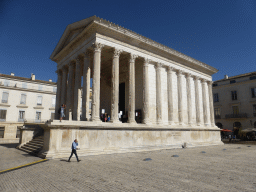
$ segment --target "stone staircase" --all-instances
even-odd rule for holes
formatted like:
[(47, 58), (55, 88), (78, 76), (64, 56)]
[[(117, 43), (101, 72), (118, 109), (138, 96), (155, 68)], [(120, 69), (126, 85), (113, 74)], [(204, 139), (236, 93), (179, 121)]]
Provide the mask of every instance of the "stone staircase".
[(43, 148), (44, 138), (44, 136), (39, 136), (37, 137), (36, 137), (30, 141), (19, 148), (21, 150), (30, 154), (31, 155), (39, 156), (38, 155), (39, 151)]

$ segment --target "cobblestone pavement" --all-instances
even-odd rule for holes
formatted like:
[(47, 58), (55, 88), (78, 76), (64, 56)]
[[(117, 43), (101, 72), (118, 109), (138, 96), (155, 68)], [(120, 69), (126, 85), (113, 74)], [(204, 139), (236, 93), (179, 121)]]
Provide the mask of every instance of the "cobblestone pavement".
[[(77, 162), (74, 156), (71, 162), (67, 162), (66, 159), (59, 159), (51, 160), (20, 169), (0, 174), (0, 191), (85, 191), (183, 191), (256, 191), (256, 145), (231, 145), (227, 144), (223, 146), (202, 147), (183, 149), (176, 149), (148, 152), (117, 154), (81, 157), (82, 162)], [(26, 162), (27, 156), (20, 155), (20, 159), (15, 155), (11, 154), (9, 157), (0, 162), (6, 164), (9, 160), (14, 162), (12, 158), (15, 157), (19, 164), (22, 158)], [(10, 153), (20, 153), (0, 146), (0, 152), (7, 150)], [(151, 158), (153, 160), (143, 161), (147, 158)], [(178, 157), (173, 157), (173, 155), (178, 155)], [(1, 154), (0, 159), (3, 159)]]

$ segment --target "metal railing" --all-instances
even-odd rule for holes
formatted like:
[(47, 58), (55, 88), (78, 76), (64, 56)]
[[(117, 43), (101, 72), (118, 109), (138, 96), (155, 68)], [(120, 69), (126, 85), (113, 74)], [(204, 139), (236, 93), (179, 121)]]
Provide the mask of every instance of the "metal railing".
[(226, 114), (225, 117), (226, 119), (231, 118), (248, 118), (247, 113), (240, 113), (238, 114)]

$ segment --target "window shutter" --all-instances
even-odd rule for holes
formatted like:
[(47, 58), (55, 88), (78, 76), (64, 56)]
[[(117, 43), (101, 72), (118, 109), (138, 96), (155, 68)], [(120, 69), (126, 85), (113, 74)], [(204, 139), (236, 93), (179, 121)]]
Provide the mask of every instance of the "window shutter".
[(37, 99), (37, 105), (42, 105), (42, 96), (38, 96)]
[(20, 104), (26, 104), (26, 94), (21, 94), (21, 99)]
[(8, 97), (9, 93), (5, 92), (3, 92), (2, 101), (2, 103), (8, 103)]

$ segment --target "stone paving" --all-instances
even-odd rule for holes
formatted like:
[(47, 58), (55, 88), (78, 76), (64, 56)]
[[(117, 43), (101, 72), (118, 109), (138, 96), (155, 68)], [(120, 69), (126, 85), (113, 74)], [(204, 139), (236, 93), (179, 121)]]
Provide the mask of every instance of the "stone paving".
[[(0, 191), (65, 191), (240, 191), (256, 191), (256, 145), (231, 145), (227, 144), (223, 146), (202, 147), (183, 149), (176, 149), (147, 152), (117, 154), (93, 156), (81, 157), (82, 162), (77, 162), (73, 156), (71, 162), (67, 162), (67, 159), (60, 159), (50, 160), (42, 163), (0, 174)], [(26, 156), (21, 151), (0, 146), (1, 170), (3, 167), (15, 166), (15, 161), (19, 164), (24, 160), (24, 164), (30, 161), (37, 160), (39, 158)], [(143, 160), (147, 158), (153, 159), (148, 161)], [(179, 157), (172, 157), (175, 155)]]

